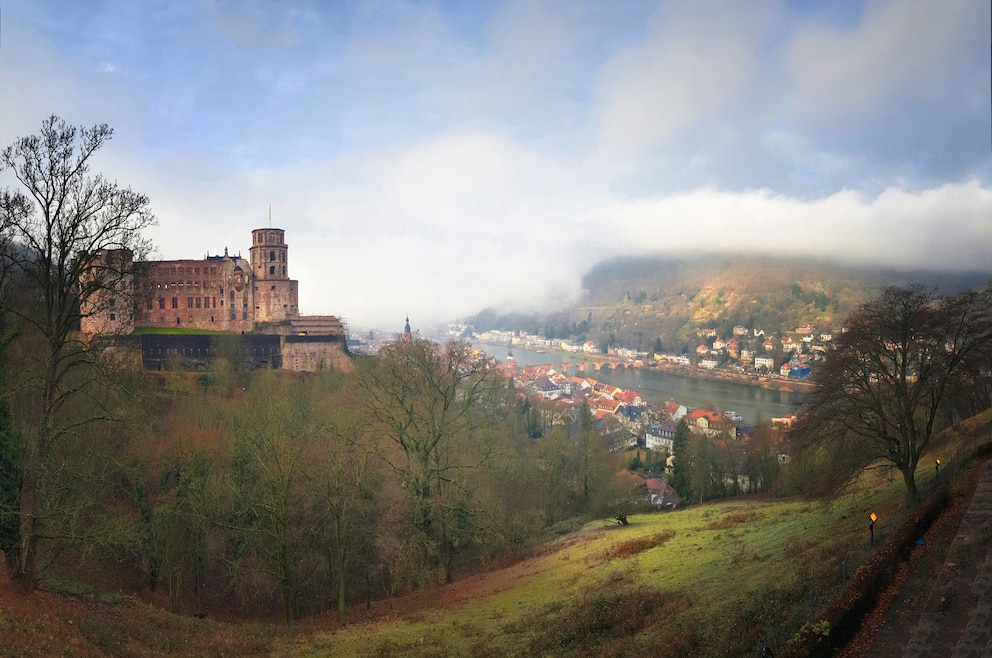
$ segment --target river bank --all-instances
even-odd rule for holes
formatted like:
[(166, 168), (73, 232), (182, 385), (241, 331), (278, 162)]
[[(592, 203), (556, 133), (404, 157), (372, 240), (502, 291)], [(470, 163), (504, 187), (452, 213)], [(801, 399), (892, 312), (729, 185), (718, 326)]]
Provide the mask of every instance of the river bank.
[[(584, 367), (578, 374), (622, 389), (638, 391), (652, 405), (675, 401), (690, 407), (737, 411), (750, 423), (760, 418), (776, 418), (795, 413), (795, 408), (809, 388), (808, 384), (768, 376), (764, 382), (742, 373), (728, 373), (668, 364), (634, 367), (627, 363), (616, 369), (618, 363), (579, 354), (529, 350), (523, 347), (476, 343), (477, 347), (503, 362), (511, 353), (519, 367), (542, 366), (552, 367), (559, 371), (573, 364)], [(593, 370), (593, 363), (608, 365), (600, 370)]]
[(665, 364), (659, 364), (652, 366), (633, 366), (638, 368), (659, 371), (678, 376), (713, 381), (724, 381), (776, 391), (799, 393), (804, 393), (812, 389), (814, 385), (810, 382), (771, 376), (759, 376), (742, 373), (735, 373), (694, 367)]
[[(661, 362), (638, 365), (630, 362), (612, 361), (605, 359), (565, 352), (554, 352), (525, 350), (530, 353), (544, 355), (549, 366), (567, 363), (609, 363), (615, 371), (619, 365), (625, 368), (667, 373), (675, 376), (721, 382), (729, 382), (737, 384), (762, 388), (768, 390), (803, 394), (812, 389), (814, 385), (806, 381), (774, 375), (759, 375), (680, 365)], [(483, 348), (492, 353), (493, 345), (479, 344)], [(499, 346), (511, 352), (513, 347)]]

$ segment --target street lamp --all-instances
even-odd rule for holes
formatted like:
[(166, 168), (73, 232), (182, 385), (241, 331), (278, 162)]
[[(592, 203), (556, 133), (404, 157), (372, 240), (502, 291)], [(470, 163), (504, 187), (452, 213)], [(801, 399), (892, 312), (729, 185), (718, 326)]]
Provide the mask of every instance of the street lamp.
[(939, 477), (939, 467), (941, 463), (941, 461), (938, 457), (936, 460), (935, 458), (935, 477)]
[(870, 552), (873, 546), (874, 534), (874, 525), (878, 518), (874, 512), (869, 513), (869, 531), (870, 535), (869, 552)]

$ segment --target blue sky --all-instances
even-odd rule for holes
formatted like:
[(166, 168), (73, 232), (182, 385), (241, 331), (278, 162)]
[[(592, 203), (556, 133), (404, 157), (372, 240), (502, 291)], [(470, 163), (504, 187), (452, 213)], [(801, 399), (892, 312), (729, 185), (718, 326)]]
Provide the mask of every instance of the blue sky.
[(320, 2), (214, 0), (201, 2), (5, 0), (0, 7), (0, 145), (36, 131), (52, 112), (75, 124), (110, 123), (116, 134), (93, 163), (96, 169), (149, 195), (160, 224), (150, 232), (161, 258), (196, 258), (229, 250), (247, 256), (251, 229), (271, 224), (285, 229), (303, 312), (338, 314), (355, 327), (401, 328), (405, 315), (422, 327), (489, 307), (543, 309), (579, 295), (581, 275), (599, 259), (620, 254), (704, 252), (773, 253), (894, 266), (992, 270), (992, 140), (990, 6), (987, 0), (831, 2), (719, 1)]

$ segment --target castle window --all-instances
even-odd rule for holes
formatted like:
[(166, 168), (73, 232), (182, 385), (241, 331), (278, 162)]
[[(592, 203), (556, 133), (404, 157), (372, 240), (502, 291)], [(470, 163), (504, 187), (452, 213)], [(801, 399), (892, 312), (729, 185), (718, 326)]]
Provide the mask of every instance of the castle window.
[(215, 295), (213, 298), (212, 296), (212, 307), (215, 308), (217, 307), (217, 299)]
[(197, 309), (201, 308), (201, 299), (200, 297), (196, 297), (195, 300), (195, 306)]
[(213, 315), (210, 316), (210, 321), (213, 322), (215, 321), (215, 319)]
[(199, 275), (200, 271), (199, 267), (195, 267), (194, 269), (194, 273), (195, 275)]
[(111, 298), (109, 301), (109, 306), (112, 308), (116, 306), (116, 300), (115, 298)]
[(224, 294), (224, 290), (223, 286), (220, 286), (219, 289), (219, 294), (223, 299)]
[(287, 275), (286, 274), (286, 268), (287, 267), (283, 266), (282, 271), (283, 276)]
[(177, 325), (181, 325), (181, 318), (177, 317), (176, 319), (176, 323)]
[(274, 275), (275, 273), (275, 268), (274, 266), (270, 266), (269, 269), (269, 273), (270, 275)]
[(230, 320), (235, 321), (236, 319), (236, 314), (233, 312), (232, 311)]
[(159, 309), (164, 309), (165, 307), (165, 298), (160, 296), (159, 301)]
[(178, 297), (172, 297), (171, 302), (172, 308), (174, 309), (178, 308)]
[(110, 313), (110, 318), (109, 318), (112, 322), (116, 320), (116, 314), (114, 313)]
[(272, 260), (275, 260), (275, 253), (274, 251), (270, 251), (269, 258), (270, 262)]
[(247, 312), (243, 313), (242, 318), (243, 320), (247, 320)]
[(193, 308), (193, 297), (188, 297), (187, 300), (187, 308)]

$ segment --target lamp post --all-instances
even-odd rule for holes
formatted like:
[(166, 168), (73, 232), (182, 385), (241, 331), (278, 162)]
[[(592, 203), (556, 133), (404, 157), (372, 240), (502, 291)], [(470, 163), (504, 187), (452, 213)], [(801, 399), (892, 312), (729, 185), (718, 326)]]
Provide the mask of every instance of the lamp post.
[(874, 525), (878, 518), (874, 512), (869, 513), (869, 555), (873, 547), (874, 533)]
[(935, 460), (935, 477), (939, 479), (939, 467), (941, 463), (940, 459), (938, 458), (936, 459)]

